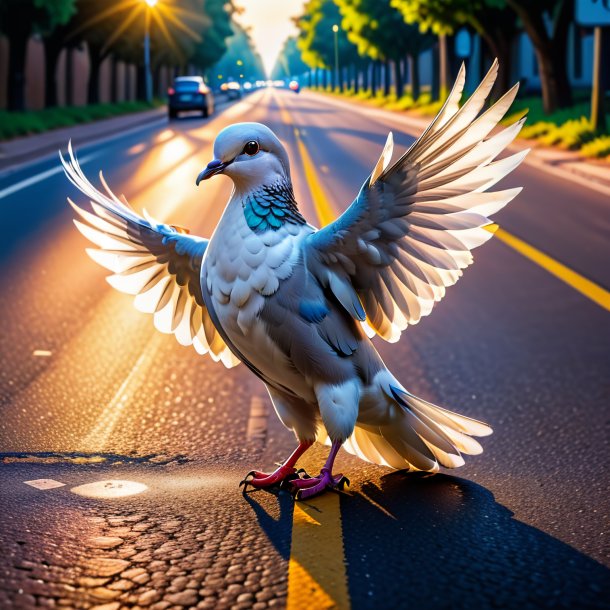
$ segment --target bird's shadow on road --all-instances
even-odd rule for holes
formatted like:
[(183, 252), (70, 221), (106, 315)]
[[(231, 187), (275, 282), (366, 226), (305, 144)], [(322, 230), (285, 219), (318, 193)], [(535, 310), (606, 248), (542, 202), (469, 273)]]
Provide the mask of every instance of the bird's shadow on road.
[[(381, 485), (367, 484), (350, 495), (341, 495), (341, 509), (344, 549), (352, 608), (472, 609), (499, 608), (610, 608), (610, 570), (567, 544), (536, 528), (514, 519), (511, 511), (495, 501), (492, 493), (474, 482), (441, 474), (435, 475), (395, 472), (381, 478)], [(285, 492), (274, 495), (258, 492), (245, 496), (263, 530), (283, 558), (289, 558), (293, 499)]]
[(491, 492), (474, 482), (450, 476), (395, 472), (382, 477), (380, 487), (368, 483), (350, 498), (342, 498), (343, 538), (349, 577), (349, 590), (355, 607), (372, 607), (455, 608), (595, 608), (610, 607), (610, 570), (551, 535), (515, 519), (512, 512), (497, 502)]
[(294, 501), (289, 493), (282, 491), (260, 491), (244, 493), (243, 497), (253, 510), (261, 528), (282, 558), (287, 561), (290, 556), (292, 518)]

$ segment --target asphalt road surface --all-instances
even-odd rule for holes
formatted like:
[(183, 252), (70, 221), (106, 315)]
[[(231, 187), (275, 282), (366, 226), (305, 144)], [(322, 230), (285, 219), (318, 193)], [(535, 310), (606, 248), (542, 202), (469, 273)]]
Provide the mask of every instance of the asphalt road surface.
[[(89, 244), (73, 227), (65, 196), (79, 197), (52, 158), (0, 177), (1, 247), (0, 352), (0, 608), (62, 607), (83, 608), (212, 608), (321, 607), (446, 609), (495, 608), (610, 608), (610, 557), (608, 543), (608, 419), (610, 392), (610, 319), (606, 309), (497, 238), (475, 252), (475, 263), (429, 317), (407, 331), (399, 344), (377, 343), (383, 357), (402, 383), (418, 396), (489, 422), (496, 432), (483, 440), (485, 452), (457, 470), (426, 477), (377, 467), (340, 452), (337, 467), (351, 479), (350, 492), (296, 505), (286, 492), (241, 494), (237, 483), (250, 468), (270, 468), (292, 450), (295, 440), (278, 422), (261, 383), (243, 365), (230, 371), (154, 330), (151, 318), (134, 310), (130, 297), (115, 292), (104, 280), (105, 273), (83, 253)], [(215, 133), (233, 121), (261, 121), (273, 128), (289, 150), (296, 196), (305, 217), (317, 225), (316, 210), (298, 141), (304, 145), (326, 197), (337, 214), (349, 204), (376, 160), (391, 127), (398, 149), (414, 141), (395, 114), (381, 113), (314, 94), (264, 90), (223, 109), (211, 119), (189, 118), (137, 130), (96, 146), (73, 143), (89, 176), (101, 169), (113, 189), (156, 217), (209, 237), (230, 193), (229, 179), (218, 177), (195, 188), (195, 177), (211, 157)], [(495, 218), (501, 227), (606, 290), (610, 289), (610, 210), (607, 197), (524, 165), (501, 184), (525, 186), (523, 193)], [(318, 446), (303, 464), (315, 473), (327, 449)], [(42, 491), (23, 482), (44, 478), (64, 485)], [(108, 480), (98, 493), (72, 493), (78, 486)], [(318, 536), (306, 534), (308, 522), (318, 524)]]

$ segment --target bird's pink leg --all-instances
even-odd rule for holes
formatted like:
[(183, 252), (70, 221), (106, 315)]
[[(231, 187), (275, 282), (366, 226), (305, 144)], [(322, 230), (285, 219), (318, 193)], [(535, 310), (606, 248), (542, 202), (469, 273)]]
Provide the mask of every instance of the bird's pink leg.
[[(263, 488), (270, 487), (281, 482), (288, 476), (296, 473), (295, 464), (305, 451), (312, 446), (313, 441), (301, 441), (298, 446), (286, 461), (277, 469), (271, 473), (266, 473), (252, 470), (240, 484), (250, 485), (257, 488)], [(253, 478), (248, 479), (249, 475)]]
[(341, 473), (333, 476), (332, 471), (335, 459), (338, 452), (343, 443), (335, 439), (332, 444), (329, 456), (319, 475), (312, 478), (295, 479), (290, 481), (290, 485), (296, 490), (296, 499), (304, 499), (312, 497), (321, 493), (327, 489), (342, 486), (343, 481), (350, 483)]

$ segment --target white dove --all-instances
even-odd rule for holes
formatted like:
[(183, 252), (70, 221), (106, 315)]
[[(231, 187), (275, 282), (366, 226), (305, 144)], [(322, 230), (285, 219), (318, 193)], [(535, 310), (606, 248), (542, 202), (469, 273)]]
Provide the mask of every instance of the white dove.
[[(235, 187), (211, 239), (188, 235), (174, 227), (141, 216), (111, 192), (100, 173), (105, 195), (85, 178), (70, 147), (68, 160), (61, 159), (68, 178), (91, 200), (91, 212), (70, 203), (81, 218), (74, 223), (99, 249), (87, 250), (92, 259), (115, 273), (107, 279), (118, 290), (134, 295), (137, 309), (154, 314), (155, 327), (230, 367), (242, 362), (266, 384), (279, 419), (297, 435), (298, 447), (274, 473), (250, 472), (245, 481), (257, 489), (287, 481), (300, 499), (343, 484), (343, 476), (333, 474), (333, 463), (340, 446), (367, 461), (397, 469), (437, 471), (440, 465), (453, 469), (465, 463), (461, 454), (480, 454), (483, 448), (471, 437), (491, 434), (490, 426), (434, 405), (408, 392), (388, 369), (370, 340), (375, 333), (390, 342), (398, 341), (401, 332), (427, 315), (473, 260), (471, 250), (490, 239), (489, 218), (521, 192), (519, 188), (490, 192), (486, 191), (520, 164), (527, 150), (499, 160), (493, 160), (517, 135), (525, 119), (490, 135), (517, 95), (516, 85), (486, 111), (481, 112), (497, 75), (497, 61), (472, 96), (460, 107), (465, 71), (463, 65), (446, 103), (421, 137), (393, 164), (391, 133), (380, 159), (351, 205), (336, 221), (321, 229), (309, 225), (300, 213), (293, 195), (287, 152), (272, 131), (260, 123), (236, 123), (219, 132), (214, 144), (215, 159), (197, 176), (197, 184), (219, 173), (231, 177)], [(329, 457), (318, 476), (299, 478), (294, 463), (316, 440), (331, 445)]]

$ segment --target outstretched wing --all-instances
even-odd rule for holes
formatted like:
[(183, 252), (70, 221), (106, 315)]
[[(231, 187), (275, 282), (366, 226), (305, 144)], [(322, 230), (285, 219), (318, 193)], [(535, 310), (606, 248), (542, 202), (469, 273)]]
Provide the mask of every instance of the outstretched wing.
[(94, 261), (113, 272), (106, 280), (118, 290), (135, 296), (134, 305), (140, 311), (154, 314), (154, 326), (162, 332), (174, 334), (181, 345), (192, 345), (201, 354), (209, 353), (215, 361), (221, 360), (229, 369), (239, 363), (222, 339), (211, 321), (201, 293), (200, 275), (203, 256), (208, 243), (207, 239), (186, 234), (180, 229), (138, 215), (123, 197), (117, 198), (109, 188), (100, 171), (100, 178), (106, 194), (96, 189), (84, 175), (70, 145), (68, 161), (60, 156), (65, 173), (71, 182), (90, 199), (91, 212), (67, 199), (79, 217), (74, 223), (82, 234), (100, 248), (85, 250)]
[(331, 291), (352, 316), (390, 342), (398, 340), (402, 331), (430, 313), (434, 304), (444, 296), (446, 287), (454, 284), (473, 260), (471, 250), (488, 240), (493, 234), (484, 227), (490, 223), (488, 217), (497, 212), (520, 192), (520, 188), (491, 192), (486, 191), (520, 164), (528, 150), (500, 160), (493, 160), (517, 135), (525, 118), (488, 137), (509, 108), (517, 93), (517, 84), (485, 112), (481, 111), (497, 75), (497, 61), (489, 72), (471, 97), (459, 108), (465, 77), (463, 66), (444, 106), (425, 132), (396, 163), (389, 167), (392, 150), (391, 134), (379, 161), (352, 204), (336, 221), (311, 235), (304, 245), (307, 264), (319, 281)]

